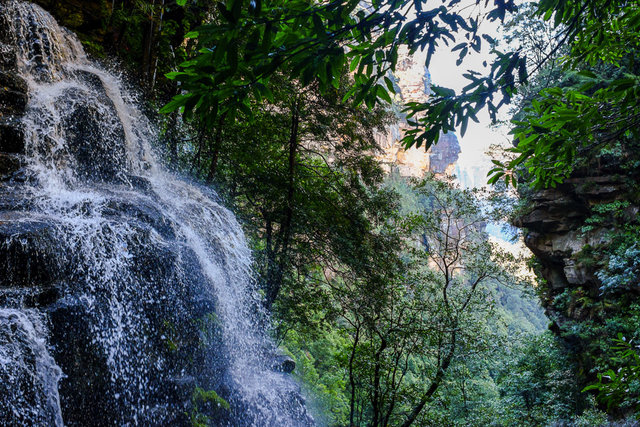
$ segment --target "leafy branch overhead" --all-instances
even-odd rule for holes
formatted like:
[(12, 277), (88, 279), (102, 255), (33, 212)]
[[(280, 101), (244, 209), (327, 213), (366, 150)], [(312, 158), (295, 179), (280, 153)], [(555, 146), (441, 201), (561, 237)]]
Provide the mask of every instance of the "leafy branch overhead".
[[(451, 47), (459, 53), (459, 63), (471, 51), (480, 52), (483, 43), (495, 43), (490, 36), (479, 31), (480, 16), (466, 15), (458, 0), (440, 2), (429, 10), (423, 1), (401, 1), (385, 2), (378, 0), (366, 5), (356, 0), (321, 3), (282, 0), (254, 1), (235, 0), (217, 4), (217, 12), (210, 22), (187, 36), (198, 39), (199, 55), (181, 64), (180, 70), (168, 76), (180, 82), (183, 92), (164, 108), (165, 113), (180, 108), (187, 117), (195, 113), (214, 122), (217, 115), (226, 112), (232, 117), (239, 112), (250, 116), (249, 98), (271, 100), (270, 79), (276, 72), (283, 72), (304, 86), (316, 81), (324, 93), (335, 90), (343, 67), (348, 66), (356, 82), (344, 98), (356, 104), (364, 103), (370, 108), (380, 102), (391, 102), (394, 86), (386, 76), (397, 67), (399, 47), (406, 46), (410, 54), (427, 49), (426, 66), (440, 45), (450, 46), (463, 37), (465, 41)], [(498, 107), (508, 101), (515, 91), (516, 84), (526, 80), (525, 60), (517, 52), (505, 53), (494, 51), (496, 55), (489, 77), (470, 71), (467, 75), (471, 82), (460, 96), (449, 90), (436, 88), (434, 97), (426, 104), (407, 105), (407, 113), (415, 120), (416, 130), (408, 133), (405, 144), (427, 147), (436, 142), (440, 131), (453, 131), (456, 125), (466, 128), (468, 119), (476, 120), (476, 113), (486, 106), (494, 117)], [(491, 20), (502, 19), (516, 8), (513, 1), (497, 1), (485, 17)], [(419, 126), (427, 126), (429, 130), (421, 132)]]
[[(271, 79), (277, 72), (286, 75), (303, 87), (315, 83), (324, 95), (336, 91), (340, 77), (347, 66), (355, 81), (342, 100), (372, 108), (379, 103), (391, 103), (395, 90), (388, 75), (396, 69), (400, 47), (408, 50), (409, 54), (425, 50), (427, 68), (437, 48), (458, 52), (458, 66), (470, 52), (479, 53), (485, 43), (489, 44), (491, 57), (485, 73), (475, 70), (460, 71), (469, 83), (459, 94), (448, 88), (433, 87), (433, 94), (427, 102), (411, 102), (404, 106), (411, 128), (406, 132), (403, 142), (406, 147), (428, 147), (437, 142), (440, 134), (460, 130), (464, 136), (469, 120), (478, 121), (477, 114), (485, 108), (494, 122), (499, 108), (510, 102), (525, 84), (565, 47), (570, 47), (564, 62), (565, 69), (581, 70), (604, 63), (622, 70), (638, 47), (640, 32), (640, 8), (636, 2), (622, 2), (574, 0), (543, 0), (534, 7), (534, 15), (540, 20), (558, 28), (554, 48), (532, 64), (523, 48), (505, 52), (498, 51), (496, 41), (479, 28), (483, 20), (503, 22), (517, 10), (514, 0), (474, 1), (465, 4), (457, 0), (438, 1), (408, 0), (362, 2), (338, 0), (320, 3), (302, 0), (229, 0), (218, 4), (209, 22), (186, 36), (197, 41), (197, 54), (180, 65), (180, 69), (167, 75), (180, 83), (181, 93), (163, 108), (164, 113), (180, 109), (186, 118), (197, 115), (212, 129), (220, 116), (232, 121), (239, 113), (246, 118), (252, 117), (251, 100), (273, 102)], [(637, 74), (631, 73), (594, 92), (589, 83), (572, 90), (551, 88), (541, 93), (538, 102), (527, 109), (525, 118), (515, 123), (515, 160), (497, 163), (491, 173), (491, 184), (504, 177), (508, 183), (516, 184), (515, 172), (524, 169), (534, 177), (533, 184), (539, 187), (555, 185), (569, 174), (577, 154), (602, 138), (615, 138), (635, 132), (640, 117)], [(630, 112), (630, 120), (625, 120), (623, 113)]]
[[(555, 46), (544, 59), (557, 55), (563, 43), (567, 43), (565, 56), (560, 57), (566, 78), (564, 82), (540, 86), (532, 92), (533, 96), (525, 102), (521, 112), (513, 122), (514, 148), (510, 149), (514, 158), (508, 162), (497, 162), (489, 182), (494, 183), (502, 177), (516, 185), (515, 170), (535, 188), (554, 187), (572, 173), (582, 159), (593, 159), (605, 150), (618, 146), (624, 151), (632, 145), (629, 141), (638, 139), (640, 122), (640, 77), (635, 59), (640, 45), (640, 7), (637, 2), (575, 1), (560, 2), (542, 1), (535, 11), (540, 20), (552, 21), (557, 31)], [(535, 66), (534, 70), (549, 68), (543, 61)]]

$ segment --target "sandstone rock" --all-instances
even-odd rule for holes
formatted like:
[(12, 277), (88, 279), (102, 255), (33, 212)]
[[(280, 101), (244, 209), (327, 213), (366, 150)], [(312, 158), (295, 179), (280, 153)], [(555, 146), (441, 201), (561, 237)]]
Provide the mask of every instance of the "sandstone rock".
[[(516, 219), (515, 225), (525, 228), (525, 243), (536, 256), (539, 263), (539, 272), (544, 280), (539, 291), (547, 315), (552, 321), (551, 329), (559, 336), (566, 347), (574, 354), (586, 378), (593, 366), (593, 354), (586, 351), (591, 343), (588, 334), (579, 333), (586, 320), (595, 328), (602, 328), (606, 319), (608, 310), (617, 310), (615, 304), (605, 303), (605, 298), (613, 298), (603, 296), (602, 285), (596, 274), (606, 260), (598, 258), (601, 249), (610, 244), (610, 236), (620, 224), (620, 215), (624, 216), (628, 222), (637, 224), (640, 207), (635, 199), (632, 186), (627, 186), (621, 175), (624, 171), (616, 169), (616, 164), (608, 164), (605, 168), (594, 170), (580, 170), (556, 188), (538, 191), (527, 197), (531, 208)], [(618, 214), (618, 221), (611, 216), (598, 213), (593, 207), (621, 200), (630, 202), (630, 206)], [(595, 215), (600, 219), (594, 223), (585, 221)], [(625, 301), (631, 301), (632, 295), (625, 295)]]
[(566, 259), (564, 267), (564, 272), (568, 283), (574, 285), (579, 285), (584, 284), (590, 281), (591, 277), (586, 267), (572, 259)]
[[(454, 165), (458, 159), (461, 149), (457, 138), (454, 133), (441, 134), (438, 143), (426, 150), (422, 147), (415, 147), (405, 150), (400, 142), (408, 126), (405, 117), (399, 114), (397, 123), (388, 126), (385, 133), (376, 133), (375, 137), (383, 152), (377, 155), (378, 160), (382, 162), (387, 171), (397, 170), (400, 175), (409, 177), (422, 178), (428, 173), (441, 174), (452, 174)], [(424, 59), (419, 54), (411, 55), (405, 50), (401, 50), (397, 70), (395, 74), (396, 85), (400, 92), (400, 96), (404, 102), (424, 102), (429, 98), (430, 88), (430, 75), (424, 64)]]

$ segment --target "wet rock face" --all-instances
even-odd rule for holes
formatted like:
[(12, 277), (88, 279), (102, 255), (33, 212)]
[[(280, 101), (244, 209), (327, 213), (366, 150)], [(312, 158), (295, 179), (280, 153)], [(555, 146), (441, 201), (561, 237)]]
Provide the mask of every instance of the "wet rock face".
[[(102, 346), (96, 336), (96, 313), (100, 313), (104, 322), (111, 322), (107, 312), (113, 308), (114, 283), (104, 280), (105, 270), (91, 270), (91, 260), (83, 250), (82, 243), (67, 239), (68, 224), (44, 216), (33, 197), (33, 179), (25, 153), (24, 117), (29, 105), (30, 96), (28, 84), (18, 73), (5, 16), (0, 12), (0, 40), (3, 50), (0, 60), (0, 341), (0, 425), (57, 425), (60, 415), (67, 425), (117, 425), (124, 419), (132, 419), (131, 407), (141, 403), (121, 390), (130, 390), (138, 384), (123, 384), (124, 379), (113, 377), (114, 364), (124, 363)], [(61, 94), (58, 106), (62, 118), (61, 125), (78, 180), (116, 184), (111, 191), (112, 197), (99, 205), (100, 212), (89, 212), (97, 206), (77, 205), (78, 218), (100, 215), (113, 230), (127, 229), (127, 253), (130, 275), (122, 278), (122, 289), (139, 290), (134, 306), (123, 307), (127, 315), (146, 314), (135, 320), (146, 325), (146, 335), (121, 344), (123, 348), (136, 345), (139, 360), (131, 363), (130, 369), (138, 370), (148, 392), (143, 398), (149, 410), (146, 420), (155, 420), (167, 425), (186, 425), (192, 390), (197, 385), (206, 389), (219, 389), (223, 372), (217, 334), (213, 328), (204, 343), (202, 324), (196, 323), (215, 312), (215, 300), (207, 290), (196, 257), (188, 247), (176, 241), (175, 226), (154, 204), (144, 198), (132, 199), (128, 193), (133, 188), (147, 191), (152, 186), (142, 177), (124, 174), (126, 156), (124, 131), (114, 114), (115, 109), (96, 75), (77, 71), (76, 76), (91, 92), (74, 87)], [(122, 249), (114, 242), (114, 247), (104, 246), (105, 251)], [(45, 395), (56, 401), (39, 401)], [(106, 224), (103, 233), (108, 237), (110, 230)]]
[[(153, 159), (153, 128), (116, 77), (88, 60), (78, 39), (38, 6), (14, 0), (0, 0), (0, 79), (7, 89), (0, 93), (0, 291), (0, 425), (189, 425), (194, 417), (210, 416), (214, 426), (313, 426), (298, 386), (284, 373), (293, 370), (293, 361), (268, 359), (273, 344), (263, 335), (250, 270), (250, 254), (236, 218), (207, 192), (165, 173)], [(197, 391), (228, 400), (228, 411), (208, 403), (196, 404)]]
[[(62, 125), (65, 131), (70, 150), (76, 162), (74, 169), (77, 175), (84, 179), (112, 182), (123, 179), (121, 175), (125, 165), (125, 138), (124, 131), (117, 118), (113, 116), (114, 109), (111, 102), (104, 94), (100, 82), (99, 99), (92, 99), (91, 95), (75, 88), (66, 91), (61, 98), (62, 106), (61, 110), (64, 114)], [(111, 108), (99, 108), (105, 105)]]
[[(190, 404), (191, 392), (196, 385), (210, 389), (219, 389), (223, 371), (222, 355), (215, 350), (222, 348), (216, 330), (206, 323), (215, 312), (215, 301), (208, 293), (196, 258), (189, 248), (172, 240), (171, 225), (152, 207), (128, 207), (124, 204), (113, 203), (107, 208), (109, 220), (133, 229), (128, 238), (129, 276), (120, 276), (121, 283), (101, 280), (104, 270), (92, 271), (91, 258), (85, 259), (80, 247), (69, 246), (70, 240), (62, 238), (66, 225), (27, 219), (34, 214), (29, 211), (0, 213), (0, 269), (4, 274), (0, 276), (0, 308), (18, 307), (46, 315), (48, 322), (48, 341), (53, 344), (51, 355), (64, 376), (57, 383), (63, 420), (68, 425), (86, 425), (87, 418), (97, 425), (115, 425), (134, 417), (131, 408), (144, 399), (145, 405), (157, 409), (144, 420), (182, 426), (187, 422), (184, 413)], [(39, 394), (32, 370), (35, 362), (32, 348), (16, 347), (15, 368), (1, 383), (12, 385), (11, 394), (0, 386), (0, 402), (17, 407), (32, 407), (33, 394)], [(96, 321), (113, 322), (109, 314), (114, 307), (114, 298), (120, 298), (124, 316), (136, 316), (134, 321), (146, 325), (145, 336), (115, 337), (113, 343), (119, 350), (104, 347), (104, 343), (96, 337)], [(125, 381), (139, 381), (148, 392), (143, 396), (127, 395), (126, 390), (136, 389)], [(130, 360), (109, 351), (131, 351), (128, 346), (135, 346), (139, 360)], [(28, 339), (22, 335), (6, 338), (3, 333), (4, 324), (0, 329), (0, 338), (3, 343)], [(49, 424), (51, 418), (34, 410), (36, 424)], [(25, 422), (23, 410), (19, 417), (10, 419), (2, 425)], [(131, 377), (124, 375), (114, 376), (114, 370), (134, 370)], [(191, 386), (187, 391), (179, 382), (189, 377)], [(27, 221), (15, 221), (17, 214)], [(128, 300), (126, 292), (133, 294)]]
[[(33, 220), (35, 221), (14, 221), (0, 222), (0, 251), (3, 255), (0, 259), (0, 271), (4, 272), (0, 279), (0, 287), (14, 287), (47, 286), (62, 278), (68, 270), (67, 258), (57, 243), (52, 224)], [(3, 216), (6, 219), (15, 218), (16, 214)], [(58, 256), (52, 258), (51, 254), (57, 252)]]
[(17, 113), (19, 114), (23, 113), (26, 107), (28, 99), (27, 92), (28, 89), (27, 84), (21, 77), (5, 72), (0, 72), (0, 107), (4, 113), (4, 115), (8, 115)]
[(20, 153), (24, 150), (23, 129), (20, 120), (25, 111), (28, 100), (28, 89), (25, 80), (14, 73), (12, 74), (7, 67), (7, 71), (0, 71), (0, 152)]
[[(196, 258), (189, 248), (173, 240), (172, 224), (155, 208), (140, 202), (133, 204), (115, 200), (105, 204), (105, 215), (117, 230), (118, 224), (129, 229), (126, 246), (130, 275), (119, 277), (120, 283), (103, 279), (106, 272), (99, 269), (92, 271), (91, 256), (64, 237), (66, 224), (35, 220), (37, 213), (28, 208), (24, 210), (0, 211), (0, 317), (9, 306), (32, 311), (48, 317), (48, 340), (52, 345), (51, 356), (64, 375), (55, 385), (59, 391), (62, 416), (66, 425), (86, 425), (87, 418), (97, 425), (115, 425), (134, 417), (130, 409), (140, 403), (135, 400), (142, 397), (146, 405), (157, 409), (145, 419), (173, 425), (181, 425), (187, 422), (184, 413), (189, 404), (194, 385), (219, 390), (223, 371), (222, 355), (214, 351), (221, 348), (215, 327), (204, 337), (202, 331), (212, 325), (203, 324), (215, 311), (215, 301), (208, 292)], [(36, 397), (45, 393), (34, 370), (37, 362), (32, 345), (35, 338), (9, 324), (0, 326), (0, 343), (15, 342), (11, 372), (0, 372), (0, 401), (13, 408), (37, 407)], [(118, 359), (96, 337), (96, 321), (112, 322), (113, 298), (123, 298), (120, 302), (126, 316), (136, 316), (134, 321), (146, 325), (145, 336), (125, 337), (117, 346), (122, 350), (135, 345), (139, 360)], [(22, 410), (6, 420), (0, 415), (1, 425), (31, 424), (49, 425), (52, 415), (34, 410), (32, 419)], [(138, 378), (148, 393), (143, 397), (128, 395), (124, 391), (136, 388), (120, 382)], [(114, 376), (114, 369), (135, 370), (135, 376)], [(179, 382), (190, 377), (191, 388), (187, 389)], [(118, 251), (117, 245), (103, 248)], [(44, 352), (45, 341), (37, 348)], [(126, 292), (134, 294), (127, 300)]]
[[(36, 338), (42, 327), (41, 318), (34, 312), (24, 312), (16, 310), (2, 310), (0, 314), (0, 341), (3, 345), (0, 355), (0, 419), (0, 425), (6, 426), (29, 425), (49, 425), (53, 422), (60, 422), (59, 418), (47, 400), (53, 400), (57, 399), (57, 393), (52, 389), (61, 375), (60, 371), (47, 353), (44, 342)], [(33, 409), (27, 411), (17, 411), (16, 407), (28, 407)]]

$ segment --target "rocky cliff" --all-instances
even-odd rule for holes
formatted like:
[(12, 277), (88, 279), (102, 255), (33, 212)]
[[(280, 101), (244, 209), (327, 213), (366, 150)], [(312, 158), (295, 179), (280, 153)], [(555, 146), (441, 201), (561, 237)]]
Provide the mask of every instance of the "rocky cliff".
[(593, 380), (597, 369), (602, 367), (601, 358), (605, 356), (613, 338), (620, 332), (630, 337), (637, 332), (638, 305), (640, 301), (640, 259), (630, 256), (640, 240), (639, 229), (638, 169), (623, 167), (620, 161), (614, 159), (604, 164), (596, 162), (573, 173), (571, 177), (557, 187), (524, 194), (525, 206), (516, 221), (516, 225), (525, 229), (525, 243), (536, 256), (538, 274), (543, 279), (538, 289), (543, 306), (552, 322), (551, 329), (561, 338), (580, 367), (579, 375), (585, 383)]
[[(404, 135), (404, 131), (408, 126), (403, 114), (397, 112), (397, 122), (387, 127), (387, 132), (376, 134), (376, 140), (383, 151), (378, 157), (387, 171), (397, 170), (400, 175), (404, 176), (420, 178), (428, 173), (441, 174), (453, 174), (455, 165), (461, 151), (457, 137), (452, 133), (440, 135), (439, 142), (426, 151), (423, 147), (417, 148), (413, 147), (407, 150), (403, 148), (400, 142)], [(397, 69), (394, 75), (395, 84), (399, 90), (398, 101), (405, 102), (424, 102), (429, 98), (430, 76), (424, 64), (424, 54), (409, 55), (406, 49), (400, 50)]]

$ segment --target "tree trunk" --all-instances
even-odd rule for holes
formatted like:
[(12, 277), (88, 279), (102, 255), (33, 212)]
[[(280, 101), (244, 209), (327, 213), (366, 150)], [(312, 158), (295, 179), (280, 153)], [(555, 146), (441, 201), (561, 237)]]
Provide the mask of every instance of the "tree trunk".
[(374, 394), (372, 402), (372, 421), (371, 425), (374, 427), (378, 427), (382, 417), (382, 408), (380, 384), (381, 361), (382, 355), (387, 346), (386, 338), (382, 337), (380, 347), (376, 353), (375, 357), (374, 380)]
[(358, 326), (356, 329), (356, 333), (349, 361), (349, 378), (351, 390), (350, 405), (350, 427), (354, 426), (355, 400), (355, 391), (356, 393), (355, 384), (355, 379), (353, 371), (353, 367), (355, 356), (356, 351), (359, 340), (360, 327)]
[(300, 120), (299, 111), (299, 100), (296, 100), (293, 105), (291, 115), (291, 119), (290, 136), (288, 146), (289, 150), (288, 157), (288, 171), (287, 192), (283, 215), (283, 219), (280, 231), (280, 238), (275, 251), (278, 255), (278, 262), (277, 262), (268, 278), (266, 297), (266, 308), (269, 310), (277, 297), (282, 283), (283, 275), (283, 267), (287, 254), (291, 236), (291, 232), (294, 209), (295, 183), (296, 161), (298, 145), (298, 137)]
[(154, 37), (154, 15), (153, 8), (155, 5), (155, 0), (151, 1), (151, 14), (148, 16), (144, 26), (142, 44), (142, 53), (141, 74), (143, 86), (148, 90), (150, 83), (150, 74), (152, 58), (152, 49)]
[(453, 358), (455, 352), (456, 342), (456, 333), (454, 332), (452, 337), (452, 341), (450, 349), (443, 360), (442, 364), (439, 368), (437, 373), (429, 388), (425, 393), (409, 415), (407, 419), (402, 425), (402, 427), (408, 427), (413, 424), (426, 404), (430, 401), (433, 395), (437, 390), (440, 385)]
[(218, 164), (220, 151), (222, 144), (222, 130), (224, 123), (226, 113), (223, 113), (219, 118), (214, 139), (214, 143), (212, 153), (212, 159), (210, 165), (209, 171), (206, 179), (206, 183), (208, 184), (212, 183), (216, 173)]

